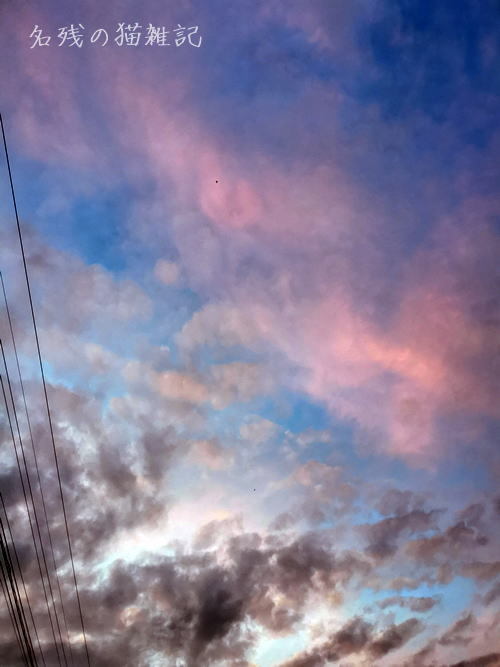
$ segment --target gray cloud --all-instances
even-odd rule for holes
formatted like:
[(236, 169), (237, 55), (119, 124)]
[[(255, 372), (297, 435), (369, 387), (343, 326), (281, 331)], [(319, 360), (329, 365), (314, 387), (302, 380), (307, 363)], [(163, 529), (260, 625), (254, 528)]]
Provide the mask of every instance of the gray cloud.
[(393, 555), (398, 550), (398, 541), (401, 536), (406, 535), (406, 536), (425, 531), (436, 526), (436, 519), (439, 514), (439, 510), (433, 510), (428, 512), (421, 510), (413, 510), (407, 513), (383, 519), (373, 524), (367, 524), (362, 527), (362, 531), (368, 542), (367, 553), (377, 558), (386, 558)]
[(398, 606), (407, 608), (414, 612), (427, 612), (440, 602), (440, 598), (436, 596), (435, 597), (393, 596), (378, 602), (378, 606), (383, 609), (392, 606)]
[(356, 617), (347, 623), (329, 639), (317, 647), (303, 653), (290, 661), (283, 663), (282, 667), (322, 667), (333, 661), (337, 661), (346, 656), (354, 654), (365, 653), (367, 657), (378, 659), (401, 647), (423, 629), (422, 623), (413, 617), (401, 623), (392, 625), (381, 632), (376, 633), (372, 624), (360, 618)]

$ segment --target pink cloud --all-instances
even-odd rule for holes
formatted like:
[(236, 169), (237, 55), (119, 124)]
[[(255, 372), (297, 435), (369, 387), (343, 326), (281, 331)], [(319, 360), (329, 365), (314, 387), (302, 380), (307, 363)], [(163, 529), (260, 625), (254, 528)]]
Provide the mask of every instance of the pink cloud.
[[(439, 418), (455, 413), (499, 416), (488, 360), (494, 353), (495, 325), (486, 325), (473, 313), (473, 299), (480, 299), (484, 286), (477, 283), (477, 268), (485, 255), (491, 259), (499, 242), (486, 222), (476, 223), (477, 215), (486, 218), (492, 208), (477, 202), (459, 213), (459, 230), (452, 221), (442, 221), (427, 247), (410, 258), (399, 285), (388, 283), (388, 262), (394, 257), (385, 241), (404, 237), (389, 214), (391, 209), (374, 193), (362, 188), (342, 167), (341, 152), (307, 170), (297, 161), (279, 165), (272, 155), (240, 155), (223, 133), (211, 132), (203, 121), (203, 109), (193, 107), (189, 97), (191, 83), (174, 74), (159, 94), (131, 61), (108, 56), (107, 64), (116, 75), (99, 89), (109, 104), (106, 114), (114, 160), (131, 157), (127, 171), (134, 178), (142, 171), (156, 183), (160, 208), (180, 215), (171, 228), (187, 279), (210, 295), (225, 291), (229, 308), (244, 309), (248, 303), (259, 320), (252, 327), (256, 337), (280, 349), (303, 373), (296, 382), (313, 397), (326, 403), (333, 412), (357, 421), (363, 430), (377, 433), (384, 449), (402, 457), (423, 459), (435, 456)], [(23, 111), (21, 130), (30, 152), (40, 159), (58, 158), (86, 168), (89, 164), (88, 129), (83, 126), (74, 88), (59, 60), (37, 63), (24, 53), (23, 66), (47, 108), (62, 86), (43, 72), (60, 72), (65, 88), (58, 100), (64, 123), (52, 113), (47, 124), (48, 132), (41, 132), (40, 112)], [(392, 312), (382, 318), (377, 316), (385, 297), (392, 297)], [(244, 259), (263, 265), (251, 274), (241, 270)], [(161, 392), (180, 391), (178, 381), (162, 383)], [(311, 22), (312, 40), (323, 40)], [(459, 276), (467, 276), (472, 283), (465, 289)], [(93, 78), (105, 65), (94, 63)], [(306, 97), (299, 98), (295, 112), (299, 112)]]
[(215, 471), (228, 470), (233, 464), (233, 454), (221, 446), (215, 439), (210, 440), (202, 440), (194, 441), (191, 445), (190, 457), (195, 464), (209, 469)]

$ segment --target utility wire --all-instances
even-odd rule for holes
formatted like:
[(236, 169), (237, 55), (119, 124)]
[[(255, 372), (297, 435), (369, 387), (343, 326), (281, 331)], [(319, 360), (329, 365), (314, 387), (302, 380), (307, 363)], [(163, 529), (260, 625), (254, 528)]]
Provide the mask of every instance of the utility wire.
[(16, 608), (19, 615), (20, 613), (20, 622), (23, 629), (23, 635), (28, 641), (30, 653), (35, 661), (36, 662), (35, 654), (33, 648), (32, 641), (27, 622), (23, 603), (21, 597), (13, 563), (2, 518), (0, 516), (0, 534), (3, 541), (2, 554), (5, 559), (7, 569), (11, 583), (13, 586), (13, 595), (16, 602)]
[(0, 113), (0, 122), (8, 172), (11, 191), (22, 258), (35, 337), (39, 363), (43, 386), (46, 407), (53, 450), (63, 514), (74, 583), (87, 661), (88, 666), (90, 667), (90, 660), (82, 610), (71, 543), (69, 528), (65, 504), (56, 446), (50, 408), (48, 398), (47, 389), (37, 328), (32, 297), (25, 253), (14, 188), (3, 119)]
[(48, 584), (49, 592), (56, 621), (59, 639), (62, 649), (65, 664), (67, 665), (66, 651), (62, 637), (61, 629), (48, 567), (46, 558), (44, 545), (40, 529), (40, 526), (33, 494), (24, 448), (23, 440), (21, 435), (11, 382), (2, 340), (0, 338), (0, 350), (6, 375), (7, 382), (17, 435), (20, 446), (28, 488), (28, 491), (33, 511), (38, 538), (40, 544), (42, 560), (44, 565)]
[(13, 535), (7, 511), (1, 491), (0, 492), (0, 500), (2, 507), (5, 516), (8, 534), (12, 545), (16, 563), (24, 594), (26, 599), (31, 620), (33, 626), (38, 647), (43, 665), (46, 666), (45, 658), (42, 650), (38, 633), (33, 613), (31, 604), (26, 587), (18, 554)]
[(26, 656), (24, 646), (22, 642), (21, 637), (19, 631), (17, 619), (13, 610), (11, 599), (8, 591), (6, 588), (6, 584), (4, 584), (4, 576), (3, 569), (4, 568), (0, 567), (0, 584), (14, 631), (17, 643), (18, 643), (21, 655), (25, 664), (27, 664)]
[(17, 598), (15, 579), (10, 558), (5, 541), (5, 534), (3, 528), (3, 523), (0, 518), (0, 567), (1, 575), (6, 587), (9, 601), (15, 622), (15, 626), (21, 643), (23, 656), (27, 665), (36, 667), (36, 662), (34, 662), (31, 641), (24, 622), (22, 606), (18, 597)]
[(16, 614), (18, 618), (23, 640), (26, 646), (26, 652), (29, 662), (36, 666), (36, 659), (34, 653), (32, 642), (27, 623), (23, 604), (19, 592), (18, 583), (16, 578), (11, 556), (7, 541), (2, 519), (0, 517), (0, 547), (4, 566), (7, 573), (16, 609)]
[(22, 489), (27, 513), (33, 542), (35, 549), (36, 558), (44, 594), (46, 605), (51, 627), (54, 644), (56, 648), (59, 664), (62, 665), (59, 653), (52, 617), (46, 588), (36, 541), (35, 535), (30, 513), (26, 490), (22, 474), (21, 467), (10, 414), (3, 378), (0, 373), (0, 383), (5, 405), (11, 437), (13, 443), (18, 470), (21, 482)]
[(21, 635), (18, 620), (14, 608), (10, 592), (8, 588), (3, 565), (3, 562), (0, 566), (0, 582), (3, 595), (5, 599), (9, 614), (21, 655), (23, 660), (23, 664), (29, 666), (27, 659), (26, 650)]
[(40, 472), (29, 414), (24, 384), (22, 377), (19, 358), (7, 296), (5, 284), (2, 272), (0, 269), (0, 279), (11, 337), (16, 363), (18, 376), (28, 429), (35, 466), (37, 478), (41, 496), (43, 512), (48, 536), (53, 566), (56, 578), (57, 585), (64, 626), (70, 654), (70, 658), (71, 664), (74, 664), (73, 656), (63, 598), (58, 570), (55, 557), (55, 553), (46, 504)]

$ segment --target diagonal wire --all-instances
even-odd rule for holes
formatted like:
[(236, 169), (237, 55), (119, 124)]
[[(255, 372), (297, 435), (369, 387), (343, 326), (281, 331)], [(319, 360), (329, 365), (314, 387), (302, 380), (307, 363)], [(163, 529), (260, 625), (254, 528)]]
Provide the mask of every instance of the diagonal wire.
[[(7, 539), (7, 537), (3, 521), (0, 515), (0, 532), (5, 550), (5, 554), (2, 552), (6, 560), (6, 566), (13, 592), (13, 595), (16, 602), (16, 608), (20, 617), (21, 626), (23, 630), (23, 636), (27, 638), (31, 654), (36, 664), (35, 652), (33, 648), (31, 636), (29, 631), (23, 604), (19, 590), (19, 586)], [(6, 519), (8, 519), (6, 512), (2, 494), (0, 493), (0, 498), (2, 506), (4, 509)], [(11, 531), (9, 531), (11, 537)]]
[(0, 583), (3, 595), (5, 599), (9, 614), (16, 638), (24, 664), (29, 666), (27, 659), (25, 647), (21, 635), (17, 618), (12, 600), (11, 594), (8, 588), (4, 570), (3, 563), (0, 566)]
[(65, 663), (67, 664), (66, 652), (62, 637), (61, 628), (55, 602), (45, 551), (44, 545), (40, 529), (40, 525), (37, 513), (25, 454), (23, 441), (20, 430), (16, 407), (15, 405), (11, 381), (2, 340), (0, 338), (0, 350), (5, 371), (7, 384), (15, 423), (18, 440), (20, 444), (26, 479), (27, 479), (28, 491), (33, 511), (37, 533), (40, 545), (42, 558), (45, 569), (49, 592), (56, 621), (57, 628)]
[(40, 491), (43, 511), (49, 542), (52, 559), (53, 568), (55, 573), (64, 626), (70, 654), (70, 658), (71, 664), (74, 664), (73, 656), (63, 598), (58, 570), (55, 557), (55, 553), (46, 504), (40, 472), (29, 414), (25, 390), (21, 372), (19, 358), (7, 296), (3, 275), (0, 269), (0, 279), (11, 337), (16, 363), (18, 376), (28, 429), (35, 466), (38, 484)]
[(20, 462), (12, 424), (12, 421), (8, 404), (3, 377), (0, 373), (0, 383), (5, 405), (11, 437), (13, 443), (18, 470), (21, 482), (22, 489), (32, 537), (33, 542), (35, 549), (37, 563), (42, 585), (53, 638), (57, 653), (59, 665), (63, 665), (61, 661), (53, 623), (50, 608), (45, 581), (43, 574), (37, 545), (27, 496), (24, 480), (22, 475)]
[(30, 637), (25, 622), (24, 611), (18, 595), (12, 563), (5, 539), (5, 534), (2, 521), (0, 517), (0, 551), (1, 555), (0, 562), (0, 569), (7, 591), (13, 615), (16, 620), (16, 626), (23, 649), (23, 655), (28, 665), (36, 667), (36, 663)]
[(90, 667), (90, 660), (83, 616), (72, 549), (66, 509), (65, 504), (57, 452), (50, 408), (38, 334), (28, 271), (16, 199), (4, 126), (3, 119), (0, 113), (0, 122), (11, 191), (22, 258), (29, 300), (35, 338), (40, 369), (42, 380), (47, 414), (53, 450), (63, 514), (74, 583), (87, 661), (88, 666)]
[(38, 647), (43, 665), (46, 665), (45, 659), (41, 645), (33, 613), (30, 599), (27, 591), (21, 566), (10, 523), (7, 511), (1, 491), (0, 492), (0, 501), (5, 516), (8, 535), (13, 548), (14, 555), (25, 598), (26, 599), (31, 620), (33, 626)]

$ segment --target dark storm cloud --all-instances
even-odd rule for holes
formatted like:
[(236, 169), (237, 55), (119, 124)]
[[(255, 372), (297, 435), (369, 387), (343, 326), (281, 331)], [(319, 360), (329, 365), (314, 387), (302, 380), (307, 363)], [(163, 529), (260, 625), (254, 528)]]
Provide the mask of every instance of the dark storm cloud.
[[(145, 609), (145, 618), (133, 623), (152, 624), (148, 643), (164, 655), (175, 655), (184, 656), (190, 664), (207, 664), (205, 655), (216, 651), (223, 657), (237, 646), (239, 634), (238, 626), (247, 610), (250, 594), (249, 581), (254, 565), (246, 569), (237, 566), (233, 569), (225, 569), (216, 565), (212, 557), (190, 565), (189, 559), (172, 561), (166, 560), (153, 565), (135, 569), (134, 577), (142, 593), (146, 592), (153, 599), (158, 601), (157, 611), (154, 604)], [(229, 645), (226, 641), (231, 633), (235, 635)], [(115, 600), (118, 607), (122, 606), (121, 600)]]
[[(86, 612), (92, 650), (101, 655), (113, 654), (112, 645), (132, 656), (148, 649), (170, 659), (183, 658), (187, 665), (201, 667), (221, 660), (232, 665), (246, 665), (245, 654), (254, 639), (245, 622), (252, 620), (272, 634), (289, 633), (301, 619), (303, 607), (311, 593), (321, 595), (326, 586), (331, 590), (346, 585), (352, 577), (366, 572), (367, 565), (361, 558), (351, 554), (336, 554), (328, 542), (313, 533), (281, 546), (268, 547), (258, 534), (242, 534), (227, 540), (224, 548), (227, 555), (222, 565), (215, 552), (181, 553), (169, 558), (156, 555), (145, 555), (141, 564), (116, 563), (98, 585), (82, 587), (82, 603)], [(353, 627), (337, 637), (337, 644), (345, 653), (348, 642), (356, 642), (361, 629)], [(388, 647), (389, 637), (373, 639), (373, 651), (383, 650), (376, 642), (383, 640)], [(286, 604), (276, 602), (276, 593), (286, 597)]]

